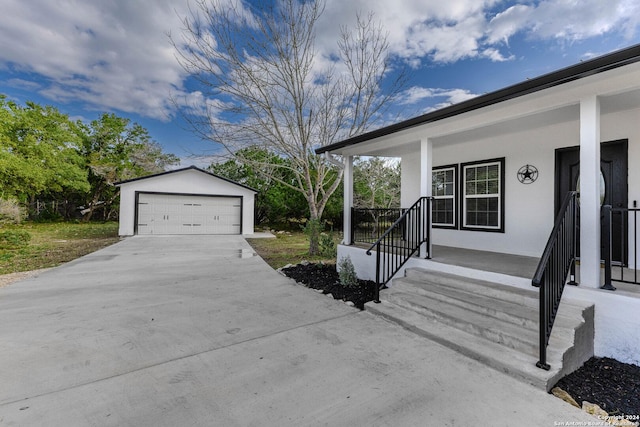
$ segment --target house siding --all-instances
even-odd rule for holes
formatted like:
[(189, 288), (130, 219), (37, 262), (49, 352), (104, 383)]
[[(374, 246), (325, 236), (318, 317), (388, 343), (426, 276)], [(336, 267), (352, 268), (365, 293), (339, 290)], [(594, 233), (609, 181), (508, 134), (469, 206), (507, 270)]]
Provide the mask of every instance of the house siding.
[[(489, 137), (457, 142), (447, 139), (446, 144), (433, 139), (433, 167), (501, 157), (505, 157), (505, 233), (492, 233), (480, 231), (439, 229), (433, 229), (433, 242), (441, 245), (538, 257), (542, 253), (554, 221), (555, 165), (555, 149), (579, 145), (579, 122), (577, 116), (575, 120), (519, 131), (504, 133)], [(634, 166), (640, 163), (640, 109), (603, 115), (601, 121), (601, 141), (628, 139), (629, 143), (629, 202), (631, 207), (634, 200), (640, 200), (640, 187), (631, 183), (640, 182), (640, 169)], [(402, 207), (410, 206), (419, 196), (420, 161), (418, 151), (402, 156)], [(539, 172), (538, 179), (532, 184), (521, 184), (517, 178), (517, 170), (525, 164), (535, 165)]]

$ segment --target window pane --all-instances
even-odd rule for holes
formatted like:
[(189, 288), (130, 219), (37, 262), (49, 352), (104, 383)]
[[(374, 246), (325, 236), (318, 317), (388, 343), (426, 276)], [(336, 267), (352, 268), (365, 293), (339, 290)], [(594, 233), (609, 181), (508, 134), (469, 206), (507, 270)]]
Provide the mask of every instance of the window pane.
[(432, 209), (433, 215), (433, 223), (437, 224), (454, 225), (453, 218), (454, 218), (453, 205), (454, 207), (453, 199), (449, 198), (450, 199), (437, 199), (433, 201), (433, 205)]
[(498, 165), (492, 165), (487, 167), (487, 175), (489, 179), (496, 179), (497, 181), (499, 174), (498, 175), (499, 170)]
[(488, 215), (487, 221), (487, 225), (496, 226), (498, 226), (498, 213), (496, 212), (490, 212)]
[(469, 182), (468, 182), (466, 186), (466, 195), (475, 195), (476, 193), (476, 183), (473, 181)]
[(470, 181), (475, 180), (475, 168), (471, 168), (471, 167), (466, 169), (466, 181)]

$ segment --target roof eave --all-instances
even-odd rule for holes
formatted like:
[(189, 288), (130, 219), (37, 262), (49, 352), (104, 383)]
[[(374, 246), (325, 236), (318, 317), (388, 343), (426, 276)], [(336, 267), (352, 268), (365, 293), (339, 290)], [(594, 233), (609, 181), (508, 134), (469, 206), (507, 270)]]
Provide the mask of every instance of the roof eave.
[(123, 184), (158, 177), (164, 175), (190, 170), (198, 171), (230, 183), (254, 192), (258, 194), (258, 190), (248, 186), (229, 179), (215, 174), (192, 165), (187, 167), (162, 172), (155, 174), (130, 179), (114, 183), (114, 186), (120, 186)]

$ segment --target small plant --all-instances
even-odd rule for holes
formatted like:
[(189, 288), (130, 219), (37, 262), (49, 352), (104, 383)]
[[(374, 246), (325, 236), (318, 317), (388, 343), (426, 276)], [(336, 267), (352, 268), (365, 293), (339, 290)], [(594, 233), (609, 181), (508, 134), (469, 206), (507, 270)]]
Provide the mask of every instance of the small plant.
[(27, 231), (21, 230), (8, 230), (0, 232), (0, 249), (15, 249), (20, 247), (27, 246), (32, 236)]
[(26, 216), (26, 211), (20, 204), (17, 200), (13, 199), (0, 199), (0, 223), (8, 223), (19, 224)]
[(331, 233), (326, 233), (322, 232), (319, 237), (319, 251), (322, 256), (326, 258), (335, 258), (337, 253), (336, 246), (335, 242)]
[(356, 274), (354, 266), (349, 256), (341, 258), (339, 262), (337, 267), (340, 280), (341, 284), (346, 287), (357, 287), (359, 283), (358, 282), (357, 274)]

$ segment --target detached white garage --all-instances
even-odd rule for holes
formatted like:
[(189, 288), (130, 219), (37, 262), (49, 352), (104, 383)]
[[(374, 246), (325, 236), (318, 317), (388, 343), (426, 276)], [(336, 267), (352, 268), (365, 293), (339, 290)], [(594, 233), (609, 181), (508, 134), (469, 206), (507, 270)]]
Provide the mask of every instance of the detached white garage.
[(256, 190), (195, 167), (190, 167), (116, 183), (120, 188), (120, 214), (119, 235), (124, 236), (138, 234), (157, 234), (161, 235), (184, 234), (254, 234), (254, 202)]

